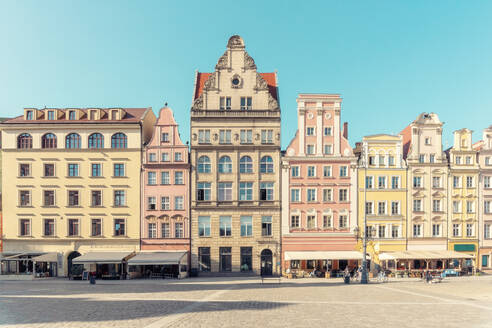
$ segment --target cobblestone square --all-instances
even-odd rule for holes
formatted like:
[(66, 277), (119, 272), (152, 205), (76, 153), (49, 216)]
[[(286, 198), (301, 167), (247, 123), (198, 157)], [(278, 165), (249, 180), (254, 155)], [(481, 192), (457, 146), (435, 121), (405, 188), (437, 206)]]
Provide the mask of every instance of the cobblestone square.
[(262, 284), (259, 278), (220, 278), (172, 280), (98, 281), (96, 285), (89, 285), (87, 281), (69, 281), (61, 279), (22, 282), (10, 281), (0, 282), (0, 326), (5, 327), (265, 327), (380, 327), (384, 326), (411, 327), (492, 327), (492, 277), (454, 277), (437, 284), (426, 284), (417, 280), (392, 280), (388, 283), (363, 285), (356, 284), (344, 285), (340, 279), (307, 279), (272, 281)]

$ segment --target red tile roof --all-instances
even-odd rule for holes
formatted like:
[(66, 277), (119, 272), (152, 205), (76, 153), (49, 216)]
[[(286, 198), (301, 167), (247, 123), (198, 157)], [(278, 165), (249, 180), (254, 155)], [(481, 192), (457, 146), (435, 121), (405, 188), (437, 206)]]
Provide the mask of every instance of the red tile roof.
[[(267, 83), (270, 93), (275, 100), (278, 100), (277, 97), (276, 73), (259, 73)], [(212, 74), (213, 73), (204, 73), (198, 72), (197, 75), (196, 87), (194, 99), (198, 98), (202, 93), (203, 91), (204, 85), (205, 83)]]
[[(44, 119), (44, 114), (41, 118), (34, 120), (25, 120), (23, 115), (14, 118), (8, 119), (1, 124), (46, 124), (69, 123), (135, 123), (141, 121), (144, 115), (150, 108), (68, 108), (66, 109), (50, 108), (48, 109), (38, 109), (41, 111), (56, 109), (64, 112), (70, 110), (80, 110), (83, 112), (81, 116), (78, 120), (68, 120), (65, 115), (55, 120), (48, 120)], [(121, 120), (111, 120), (108, 111), (112, 109), (121, 109), (126, 113)], [(87, 112), (90, 109), (98, 109), (103, 111), (100, 120), (89, 120)]]
[(399, 133), (403, 138), (403, 158), (406, 159), (410, 150), (411, 142), (411, 126), (409, 125)]

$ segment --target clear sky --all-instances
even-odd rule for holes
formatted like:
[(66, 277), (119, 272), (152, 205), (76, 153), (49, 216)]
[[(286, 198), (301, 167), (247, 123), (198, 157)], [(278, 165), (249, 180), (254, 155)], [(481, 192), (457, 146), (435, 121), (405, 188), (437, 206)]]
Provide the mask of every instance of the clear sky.
[(474, 130), (474, 140), (480, 140), (483, 128), (492, 124), (492, 1), (271, 1), (49, 1), (0, 1), (0, 116), (8, 117), (21, 115), (23, 107), (152, 107), (156, 114), (166, 101), (173, 108), (184, 141), (189, 140), (189, 118), (195, 70), (206, 72), (213, 70), (231, 35), (240, 34), (245, 41), (247, 50), (255, 60), (259, 70), (265, 72), (278, 71), (282, 117), (282, 145), (286, 148), (297, 127), (295, 99), (298, 93), (339, 93), (343, 96), (342, 121), (349, 121), (349, 138), (352, 145), (366, 135), (381, 133), (398, 133), (422, 112), (436, 112), (444, 123), (444, 147), (452, 145), (452, 131), (465, 127)]

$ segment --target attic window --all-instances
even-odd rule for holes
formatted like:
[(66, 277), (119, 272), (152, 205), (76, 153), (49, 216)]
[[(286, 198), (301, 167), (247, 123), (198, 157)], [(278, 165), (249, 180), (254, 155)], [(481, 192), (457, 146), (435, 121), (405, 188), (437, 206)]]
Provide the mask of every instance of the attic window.
[(26, 111), (26, 120), (33, 120), (33, 111), (29, 110), (30, 111)]
[(112, 110), (111, 113), (111, 120), (117, 120), (117, 110)]
[(76, 114), (74, 110), (70, 110), (69, 113), (69, 118), (67, 119), (72, 120), (76, 120)]
[(54, 120), (55, 118), (55, 112), (53, 111), (48, 111), (48, 114), (47, 119), (50, 120)]
[(89, 112), (90, 116), (90, 120), (96, 120), (96, 111), (94, 110), (92, 110)]

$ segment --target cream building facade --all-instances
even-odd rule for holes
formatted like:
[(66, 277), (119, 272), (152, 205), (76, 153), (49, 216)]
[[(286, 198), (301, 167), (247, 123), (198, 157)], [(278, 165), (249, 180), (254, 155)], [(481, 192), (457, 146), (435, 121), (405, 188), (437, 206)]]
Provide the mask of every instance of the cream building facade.
[(191, 114), (191, 165), (192, 269), (198, 270), (200, 274), (241, 272), (260, 274), (280, 274), (280, 114), (276, 73), (259, 73), (253, 60), (246, 51), (241, 36), (232, 36), (228, 42), (226, 52), (220, 57), (213, 73), (196, 73)]
[(143, 145), (150, 140), (155, 117), (151, 108), (111, 108), (107, 109), (91, 108), (87, 109), (73, 108), (69, 109), (25, 109), (24, 115), (6, 121), (1, 124), (2, 134), (2, 171), (11, 173), (3, 177), (3, 190), (10, 190), (4, 196), (3, 259), (18, 260), (19, 256), (24, 260), (2, 262), (2, 271), (9, 273), (29, 272), (32, 268), (20, 265), (32, 260), (35, 256), (44, 254), (51, 275), (66, 276), (73, 259), (89, 252), (134, 252), (140, 248), (140, 192), (141, 188), (140, 173)]
[(447, 152), (450, 170), (449, 179), (449, 197), (448, 210), (449, 216), (448, 237), (448, 249), (452, 251), (463, 252), (473, 256), (473, 259), (469, 260), (466, 266), (471, 267), (476, 267), (478, 258), (479, 206), (478, 202), (479, 166), (477, 159), (477, 151), (473, 149), (472, 140), (472, 131), (466, 128), (454, 132), (454, 145)]
[(403, 140), (403, 156), (408, 166), (408, 198), (407, 207), (409, 211), (407, 232), (408, 240), (407, 250), (447, 250), (448, 224), (447, 216), (448, 210), (448, 164), (446, 155), (442, 148), (442, 128), (443, 124), (435, 113), (422, 113), (409, 125), (401, 133)]

